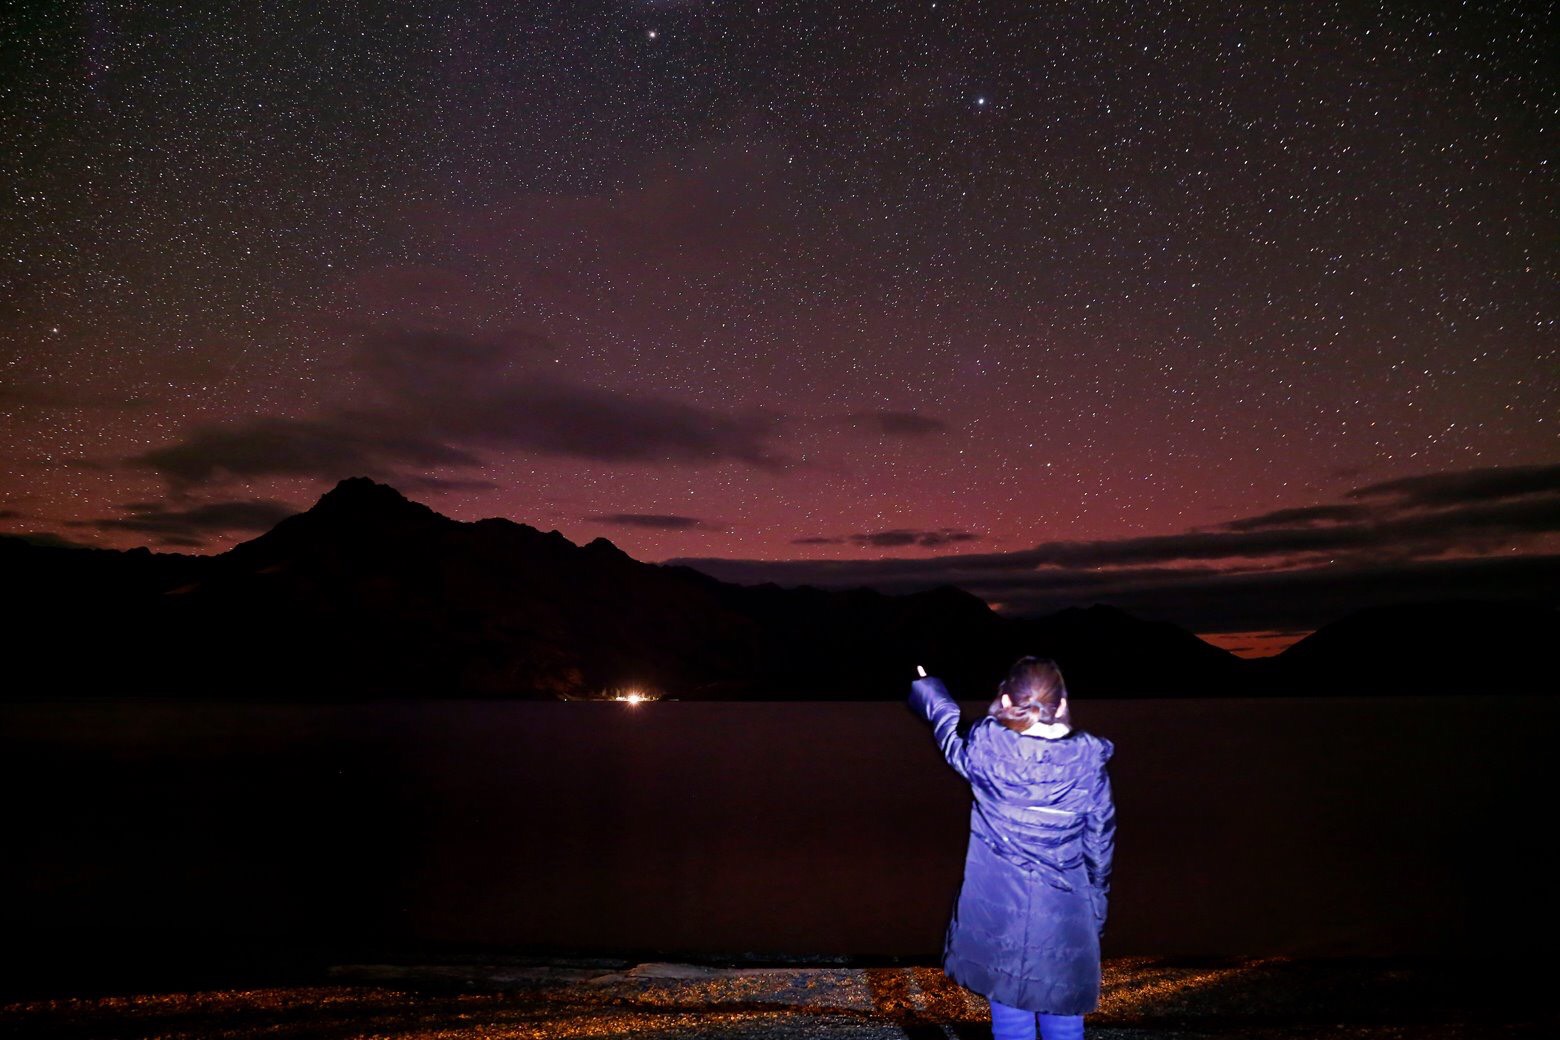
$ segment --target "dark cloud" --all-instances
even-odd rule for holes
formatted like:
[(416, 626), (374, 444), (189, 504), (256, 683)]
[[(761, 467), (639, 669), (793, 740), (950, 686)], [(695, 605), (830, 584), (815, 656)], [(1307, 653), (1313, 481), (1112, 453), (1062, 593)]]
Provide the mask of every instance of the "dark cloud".
[(918, 544), (921, 532), (905, 529), (894, 529), (877, 532), (857, 534), (850, 536), (850, 541), (859, 545), (883, 548), (900, 547)]
[(1501, 542), (1560, 531), (1560, 495), (1549, 495), (1427, 512), (1388, 514), (1373, 510), (1359, 515), (1358, 522), (1317, 527), (1306, 523), (1291, 527), (1261, 526), (1255, 530), (1241, 530), (1242, 520), (1230, 523), (1228, 532), (1197, 533), (1089, 543), (1054, 543), (1009, 556), (1010, 566), (1053, 564), (1067, 566), (1106, 566), (1133, 563), (1351, 552), (1400, 552), (1406, 550), (1421, 555), (1455, 549), (1464, 551), (1493, 542)]
[(20, 532), (14, 533), (8, 532), (0, 536), (14, 538), (37, 546), (53, 548), (88, 549), (99, 547), (89, 543), (70, 539), (52, 532)]
[(1343, 496), (1360, 504), (1329, 504), (1280, 510), (1222, 524), (1222, 530), (1242, 532), (1326, 524), (1384, 524), (1387, 534), (1395, 537), (1405, 532), (1427, 533), (1442, 529), (1450, 531), (1460, 527), (1510, 524), (1514, 532), (1548, 530), (1555, 495), (1560, 495), (1560, 466), (1530, 466), (1526, 467), (1496, 467), (1452, 473), (1430, 474), (1382, 482), (1353, 489)]
[(1319, 523), (1346, 522), (1364, 519), (1372, 515), (1373, 510), (1366, 506), (1340, 505), (1323, 505), (1279, 510), (1222, 524), (1223, 529), (1238, 531), (1255, 530), (1299, 524), (1305, 525)]
[(389, 462), (431, 467), (476, 465), (480, 460), (474, 455), (428, 438), (398, 432), (387, 416), (355, 416), (345, 413), (321, 419), (258, 418), (237, 424), (197, 426), (181, 442), (134, 457), (129, 462), (155, 470), (176, 487), (183, 488), (209, 483), (225, 476), (248, 478), (277, 475), (312, 476), (330, 480), (344, 473), (380, 473)]
[(0, 520), (18, 519), (23, 518), (27, 515), (19, 511), (10, 509), (0, 509)]
[(714, 525), (697, 518), (679, 515), (624, 513), (590, 516), (588, 520), (612, 525), (669, 530), (684, 529), (721, 530), (721, 525)]
[[(1459, 597), (1555, 600), (1560, 557), (1512, 556), (1509, 551), (1536, 538), (1560, 533), (1560, 495), (1547, 480), (1554, 468), (1531, 467), (1446, 475), (1374, 485), (1349, 498), (1384, 498), (1380, 503), (1330, 504), (1278, 511), (1233, 521), (1216, 530), (1122, 539), (1047, 543), (1011, 552), (953, 554), (919, 558), (771, 561), (675, 559), (725, 580), (839, 587), (867, 586), (895, 593), (953, 584), (1013, 611), (1032, 613), (1101, 601), (1211, 631), (1316, 626), (1344, 611), (1375, 602)], [(853, 544), (883, 546), (921, 544), (910, 530), (849, 537)], [(840, 544), (838, 537), (797, 544)]]
[(786, 463), (770, 446), (779, 417), (761, 413), (733, 416), (673, 401), (634, 397), (589, 387), (539, 380), (489, 400), (460, 416), (460, 422), (450, 424), (474, 441), (498, 447), (518, 447), (544, 454), (584, 458), (597, 461), (696, 464), (737, 461), (765, 470), (782, 470)]
[(344, 473), (366, 473), (393, 480), (396, 467), (438, 468), (479, 466), (478, 449), (515, 450), (609, 462), (679, 465), (737, 462), (774, 472), (789, 465), (773, 445), (782, 417), (770, 412), (725, 413), (686, 403), (588, 386), (532, 370), (537, 345), (530, 340), (495, 342), (439, 331), (401, 331), (365, 337), (355, 367), (367, 377), (368, 387), (358, 402), (301, 419), (271, 417), (195, 428), (178, 443), (131, 458), (130, 463), (155, 470), (178, 488), (208, 483), (224, 476), (302, 475), (334, 480)]
[(951, 573), (1011, 572), (1046, 567), (1084, 569), (1198, 561), (1243, 560), (1380, 552), (1398, 554), (1407, 551), (1420, 555), (1479, 546), (1560, 531), (1560, 496), (1552, 496), (1351, 524), (1202, 532), (1125, 539), (1044, 543), (1029, 549), (1000, 553), (950, 555), (927, 560), (871, 560), (854, 562), (863, 574), (887, 577), (919, 571), (930, 565)]
[(93, 528), (100, 530), (123, 530), (157, 535), (159, 544), (195, 547), (205, 545), (204, 534), (237, 531), (266, 531), (282, 520), (298, 512), (297, 508), (281, 501), (257, 499), (253, 500), (206, 503), (182, 509), (170, 508), (161, 503), (140, 502), (128, 503), (120, 507), (128, 516), (68, 522), (68, 526)]
[[(1096, 599), (1144, 616), (1172, 620), (1201, 632), (1257, 627), (1310, 630), (1361, 608), (1407, 602), (1435, 602), (1453, 600), (1514, 600), (1555, 605), (1560, 582), (1560, 555), (1516, 558), (1490, 557), (1450, 560), (1418, 560), (1349, 566), (1323, 565), (1292, 570), (1218, 575), (1205, 580), (1168, 578), (1154, 587), (1104, 589)], [(1073, 598), (1031, 594), (1015, 596), (1006, 609), (1034, 615), (1072, 604)]]
[(848, 416), (848, 421), (853, 425), (867, 425), (875, 427), (880, 433), (891, 436), (920, 437), (945, 431), (948, 426), (941, 420), (906, 411), (876, 410), (855, 412)]
[[(999, 553), (967, 553), (934, 557), (828, 561), (754, 561), (678, 560), (696, 568), (737, 564), (764, 572), (763, 581), (809, 583), (818, 578), (832, 584), (874, 585), (908, 579), (957, 584), (1043, 568), (1084, 571), (1105, 568), (1176, 564), (1191, 561), (1239, 561), (1216, 568), (1221, 572), (1254, 567), (1262, 558), (1279, 565), (1298, 558), (1381, 553), (1398, 556), (1408, 551), (1420, 557), (1560, 532), (1560, 496), (1549, 496), (1352, 524), (1199, 532), (1125, 539), (1043, 543), (1032, 548)], [(888, 539), (875, 544), (909, 544), (901, 532), (893, 531), (874, 536), (853, 536), (851, 541), (874, 537)]]
[(857, 545), (883, 548), (915, 545), (925, 547), (937, 547), (942, 545), (974, 541), (981, 537), (977, 534), (961, 530), (945, 528), (937, 530), (894, 529), (877, 532), (849, 535), (849, 540)]
[[(1560, 584), (1560, 555), (1400, 561), (1389, 564), (1314, 565), (1285, 570), (1230, 572), (1209, 568), (1161, 568), (1090, 571), (1052, 569), (1021, 575), (970, 574), (952, 582), (1012, 615), (1039, 616), (1073, 606), (1108, 603), (1149, 619), (1172, 621), (1195, 631), (1216, 632), (1261, 629), (1308, 631), (1364, 606), (1454, 600), (1520, 600), (1555, 605)], [(915, 592), (938, 587), (957, 575), (933, 569), (866, 582), (853, 569), (796, 563), (778, 569), (749, 561), (703, 561), (682, 559), (667, 562), (689, 566), (726, 581), (847, 588), (867, 585), (888, 592)]]
[(1511, 467), (1494, 467), (1456, 472), (1429, 474), (1377, 483), (1352, 490), (1345, 496), (1352, 499), (1391, 496), (1404, 506), (1433, 507), (1534, 495), (1560, 493), (1560, 464)]
[(884, 548), (895, 548), (913, 546), (932, 548), (944, 545), (974, 541), (979, 539), (982, 535), (951, 528), (933, 530), (896, 529), (839, 536), (810, 536), (791, 539), (791, 544), (802, 545), (831, 545), (852, 544), (863, 547)]
[(1004, 595), (1033, 586), (1050, 591), (1075, 591), (1085, 597), (1106, 586), (1150, 584), (1191, 578), (1213, 578), (1226, 572), (1216, 567), (1053, 568), (1000, 568), (970, 564), (987, 557), (968, 554), (917, 558), (771, 561), (680, 558), (665, 562), (699, 569), (725, 580), (748, 584), (771, 582), (782, 585), (813, 585), (838, 588), (869, 587), (891, 592), (908, 592), (950, 584), (970, 590), (1001, 591)]

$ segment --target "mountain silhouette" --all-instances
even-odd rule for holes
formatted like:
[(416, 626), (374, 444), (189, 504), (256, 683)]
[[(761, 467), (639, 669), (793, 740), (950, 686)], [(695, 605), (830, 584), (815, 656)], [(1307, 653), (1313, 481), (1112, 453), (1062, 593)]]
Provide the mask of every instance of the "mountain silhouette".
[(1560, 689), (1553, 672), (1553, 648), (1560, 640), (1560, 614), (1551, 608), (1521, 603), (1453, 601), (1365, 608), (1319, 629), (1269, 661), (1253, 662), (1257, 671), (1270, 673), (1271, 684), (1291, 693), (1365, 693), (1385, 689), (1405, 693), (1472, 694), (1492, 692), (1548, 694)]
[[(0, 553), (17, 610), (7, 631), (15, 696), (134, 694), (322, 700), (386, 697), (588, 697), (632, 689), (684, 699), (898, 699), (918, 663), (944, 677), (961, 697), (984, 698), (1019, 655), (1054, 656), (1078, 696), (1200, 696), (1308, 689), (1316, 677), (1345, 668), (1385, 692), (1412, 692), (1389, 680), (1426, 654), (1413, 631), (1434, 631), (1435, 608), (1415, 609), (1411, 623), (1380, 611), (1320, 632), (1271, 662), (1242, 661), (1178, 628), (1096, 604), (1029, 621), (1002, 617), (973, 595), (950, 586), (912, 594), (726, 584), (692, 569), (637, 562), (604, 538), (578, 546), (560, 534), (503, 519), (457, 522), (367, 477), (346, 478), (308, 509), (222, 554), (207, 556), (53, 547), (0, 537)], [(1498, 629), (1545, 646), (1536, 634), (1554, 630), (1553, 611), (1511, 608)]]

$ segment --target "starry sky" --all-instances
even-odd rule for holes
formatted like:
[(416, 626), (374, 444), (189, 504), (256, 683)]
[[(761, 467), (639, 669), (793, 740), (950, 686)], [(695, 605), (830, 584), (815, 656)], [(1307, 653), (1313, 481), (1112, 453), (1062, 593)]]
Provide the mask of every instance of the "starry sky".
[(954, 581), (1016, 615), (1102, 601), (1187, 626), (1245, 654), (1271, 650), (1356, 606), (1400, 598), (1554, 597), (1560, 575), (1560, 380), (1557, 376), (1556, 29), (1548, 3), (804, 3), (677, 0), (511, 3), (444, 0), (377, 4), (22, 4), (0, 39), (0, 531), (53, 542), (213, 554), (257, 535), (350, 475), (370, 475), (458, 520), (503, 516), (584, 541), (604, 535), (642, 561), (684, 560), (730, 580), (862, 584), (897, 592)]

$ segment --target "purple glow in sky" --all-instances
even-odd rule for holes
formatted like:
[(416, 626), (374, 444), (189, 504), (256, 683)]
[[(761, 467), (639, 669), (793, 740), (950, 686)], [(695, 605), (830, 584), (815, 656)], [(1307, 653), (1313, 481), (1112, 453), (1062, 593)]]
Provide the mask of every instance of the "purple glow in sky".
[(738, 580), (863, 582), (898, 590), (951, 579), (1015, 613), (1108, 601), (1209, 632), (1304, 631), (1354, 605), (1391, 597), (1553, 595), (1560, 499), (1557, 388), (1554, 26), (1544, 4), (1042, 5), (938, 4), (400, 3), (366, 11), (287, 3), (228, 10), (91, 3), (31, 11), (8, 44), (0, 113), (6, 232), (1, 236), (0, 531), (109, 547), (218, 552), (303, 508), (342, 477), (369, 474), (457, 519), (505, 516), (584, 541), (604, 535), (641, 560), (684, 559)]

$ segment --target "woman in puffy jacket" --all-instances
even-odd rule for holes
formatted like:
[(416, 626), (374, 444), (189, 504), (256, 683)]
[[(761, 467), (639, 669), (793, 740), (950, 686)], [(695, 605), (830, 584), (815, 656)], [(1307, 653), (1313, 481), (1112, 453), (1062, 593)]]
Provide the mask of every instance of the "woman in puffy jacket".
[(994, 1040), (1029, 1040), (1038, 1034), (1046, 1040), (1075, 1040), (1083, 1035), (1083, 1015), (1097, 1008), (1100, 983), (1100, 938), (1105, 922), (1115, 831), (1114, 808), (1106, 764), (1113, 751), (1112, 742), (1072, 728), (1065, 685), (1054, 661), (1028, 656), (1015, 663), (987, 714), (962, 735), (958, 731), (960, 710), (938, 678), (922, 678), (913, 683), (908, 703), (931, 724), (935, 740), (950, 765), (972, 785), (973, 803), (963, 881), (944, 946), (944, 971), (957, 983), (988, 998), (991, 1006)]

